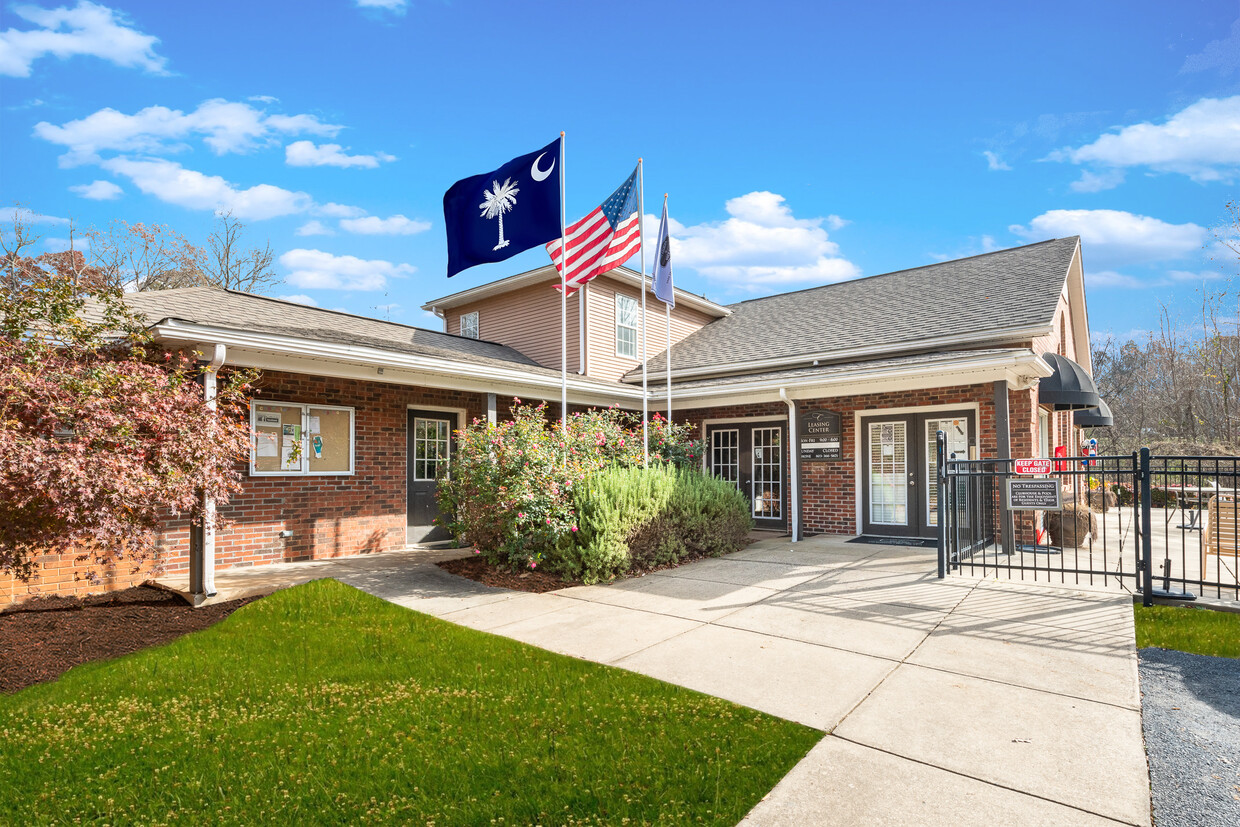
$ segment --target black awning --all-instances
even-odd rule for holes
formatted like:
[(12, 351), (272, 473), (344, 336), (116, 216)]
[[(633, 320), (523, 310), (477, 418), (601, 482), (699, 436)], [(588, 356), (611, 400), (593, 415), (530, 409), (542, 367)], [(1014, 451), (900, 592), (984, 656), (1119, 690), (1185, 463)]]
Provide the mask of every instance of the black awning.
[(1105, 401), (1100, 400), (1100, 404), (1095, 408), (1090, 408), (1076, 411), (1073, 416), (1073, 421), (1077, 426), (1085, 428), (1104, 427), (1111, 427), (1114, 423), (1112, 412)]
[(1039, 380), (1039, 404), (1052, 406), (1054, 410), (1077, 410), (1100, 407), (1102, 401), (1091, 378), (1079, 364), (1063, 356), (1053, 353), (1044, 353), (1042, 357), (1055, 371), (1052, 375)]

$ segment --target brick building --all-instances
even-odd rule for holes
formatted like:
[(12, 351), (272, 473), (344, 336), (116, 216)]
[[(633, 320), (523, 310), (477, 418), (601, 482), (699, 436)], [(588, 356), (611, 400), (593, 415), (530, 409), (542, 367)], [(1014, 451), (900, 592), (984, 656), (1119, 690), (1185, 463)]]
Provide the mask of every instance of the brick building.
[[(1044, 456), (1081, 449), (1071, 410), (1039, 396), (1040, 384), (1057, 382), (1056, 365), (1073, 364), (1087, 377), (1091, 367), (1080, 241), (1073, 237), (723, 306), (678, 289), (670, 319), (650, 294), (647, 365), (650, 410), (667, 411), (667, 335), (671, 338), (672, 415), (691, 424), (706, 446), (705, 469), (736, 484), (749, 497), (758, 528), (801, 535), (820, 533), (932, 537), (936, 531), (935, 433), (943, 430), (956, 457)], [(477, 418), (505, 418), (512, 399), (547, 400), (555, 414), (561, 394), (559, 275), (549, 266), (429, 302), (424, 307), (445, 320), (442, 333), (210, 287), (135, 294), (130, 301), (147, 318), (157, 339), (169, 347), (193, 347), (230, 365), (262, 371), (250, 413), (253, 438), (244, 491), (224, 507), (234, 526), (204, 543), (207, 587), (214, 569), (366, 553), (432, 540), (435, 477), (451, 465), (452, 431)], [(568, 397), (570, 405), (642, 409), (642, 277), (622, 267), (597, 278), (568, 300)], [(31, 585), (0, 581), (0, 606), (31, 592), (91, 590), (67, 558), (47, 558)], [(185, 570), (192, 563), (190, 526), (171, 519), (163, 536), (165, 571)], [(103, 587), (125, 586), (150, 574), (119, 569), (104, 573)]]

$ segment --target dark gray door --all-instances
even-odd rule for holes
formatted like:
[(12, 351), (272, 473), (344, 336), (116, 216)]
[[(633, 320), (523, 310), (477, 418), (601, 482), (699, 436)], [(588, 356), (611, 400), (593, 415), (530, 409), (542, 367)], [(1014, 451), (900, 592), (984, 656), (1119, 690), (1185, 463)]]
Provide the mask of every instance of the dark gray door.
[(773, 420), (708, 425), (706, 450), (708, 466), (714, 475), (733, 483), (749, 500), (756, 528), (783, 530), (787, 528), (787, 456), (786, 423)]
[(407, 486), (408, 494), (407, 517), (407, 541), (413, 543), (449, 539), (449, 533), (432, 523), (439, 513), (435, 496), (437, 480), (446, 475), (450, 466), (452, 450), (452, 433), (457, 427), (457, 414), (435, 411), (409, 410), (407, 422)]
[(860, 447), (863, 467), (862, 484), (862, 533), (869, 535), (933, 538), (937, 532), (937, 477), (935, 441), (937, 431), (941, 429), (947, 434), (949, 458), (968, 459), (970, 448), (976, 445), (975, 417), (972, 411), (943, 412), (866, 417), (861, 420)]

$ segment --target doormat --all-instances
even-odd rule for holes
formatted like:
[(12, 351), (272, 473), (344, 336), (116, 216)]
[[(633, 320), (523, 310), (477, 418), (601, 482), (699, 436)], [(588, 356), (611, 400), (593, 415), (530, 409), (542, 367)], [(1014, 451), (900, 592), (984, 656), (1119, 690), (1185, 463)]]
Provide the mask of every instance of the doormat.
[(865, 536), (859, 536), (846, 542), (864, 544), (898, 546), (921, 548), (937, 548), (937, 540), (932, 539)]

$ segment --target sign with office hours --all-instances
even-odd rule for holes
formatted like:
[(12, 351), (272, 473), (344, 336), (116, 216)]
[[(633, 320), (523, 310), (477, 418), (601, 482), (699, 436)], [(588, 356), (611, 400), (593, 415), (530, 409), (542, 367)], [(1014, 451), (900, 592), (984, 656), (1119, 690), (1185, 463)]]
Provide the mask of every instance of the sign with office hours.
[(1017, 459), (1013, 460), (1013, 469), (1015, 473), (1029, 475), (1046, 475), (1052, 473), (1052, 460), (1043, 458), (1033, 458), (1029, 459)]
[[(807, 411), (799, 418), (798, 427), (799, 459), (803, 462), (842, 460), (842, 443), (841, 420), (838, 413), (823, 410)], [(892, 436), (894, 442), (894, 430)]]
[(1034, 479), (1012, 478), (1007, 480), (1007, 510), (1058, 510), (1062, 509), (1060, 481), (1056, 479)]

